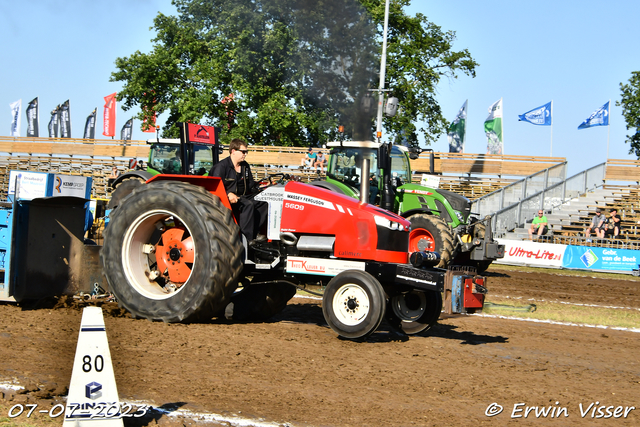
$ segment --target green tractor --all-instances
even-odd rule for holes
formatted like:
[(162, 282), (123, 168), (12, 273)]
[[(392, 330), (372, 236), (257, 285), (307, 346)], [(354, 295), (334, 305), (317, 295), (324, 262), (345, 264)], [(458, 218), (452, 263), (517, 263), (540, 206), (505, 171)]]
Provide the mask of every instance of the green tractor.
[[(159, 174), (182, 175), (192, 175), (207, 176), (213, 164), (218, 163), (221, 146), (215, 142), (219, 140), (220, 128), (214, 128), (214, 132), (205, 132), (205, 127), (201, 126), (201, 134), (187, 135), (187, 123), (180, 123), (180, 139), (154, 139), (146, 141), (151, 145), (146, 170), (130, 170), (117, 177), (111, 185), (112, 193), (108, 209), (115, 208), (123, 198), (129, 194), (137, 187), (152, 177)], [(186, 141), (185, 145), (180, 143)]]
[(330, 153), (325, 180), (316, 180), (313, 184), (354, 197), (405, 217), (411, 222), (410, 243), (409, 252), (424, 251), (438, 252), (442, 258), (438, 267), (444, 268), (450, 265), (471, 266), (477, 269), (478, 273), (484, 272), (495, 259), (504, 257), (504, 246), (497, 243), (492, 237), (490, 216), (481, 220), (471, 214), (471, 203), (467, 198), (452, 192), (411, 183), (410, 158), (418, 158), (419, 149), (409, 149), (403, 146), (383, 144), (365, 141), (342, 141), (329, 143)]

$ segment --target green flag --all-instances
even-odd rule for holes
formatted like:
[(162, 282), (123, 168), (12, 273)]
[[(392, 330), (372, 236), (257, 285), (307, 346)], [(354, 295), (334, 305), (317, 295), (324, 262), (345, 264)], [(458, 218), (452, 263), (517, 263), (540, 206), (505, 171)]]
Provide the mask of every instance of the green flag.
[(467, 107), (467, 100), (462, 106), (449, 128), (447, 134), (451, 153), (460, 153), (464, 152), (464, 147), (466, 127)]
[(503, 134), (502, 119), (503, 115), (502, 106), (502, 98), (489, 107), (489, 115), (484, 123), (484, 129), (487, 136), (488, 143), (487, 150), (487, 154), (503, 154)]

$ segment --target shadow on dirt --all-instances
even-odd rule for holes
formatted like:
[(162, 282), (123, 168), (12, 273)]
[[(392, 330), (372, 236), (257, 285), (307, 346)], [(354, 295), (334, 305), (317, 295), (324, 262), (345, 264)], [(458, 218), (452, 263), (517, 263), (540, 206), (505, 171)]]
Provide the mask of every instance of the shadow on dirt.
[(507, 343), (509, 338), (501, 336), (480, 335), (469, 331), (455, 331), (459, 328), (453, 325), (437, 324), (428, 332), (430, 336), (461, 341), (461, 344), (471, 345), (475, 345), (493, 343)]
[(158, 407), (151, 407), (144, 416), (138, 418), (134, 417), (129, 417), (123, 418), (123, 424), (127, 427), (143, 427), (153, 425), (158, 425), (158, 421), (163, 417), (166, 417), (170, 413), (186, 405), (186, 402), (177, 402), (173, 403), (166, 403)]
[(508, 274), (495, 271), (485, 271), (482, 275), (489, 277), (498, 277), (509, 278), (512, 277)]
[[(245, 322), (248, 323), (276, 323), (282, 321), (310, 324), (314, 324), (328, 329), (329, 328), (323, 316), (322, 309), (319, 305), (311, 304), (290, 304), (289, 303), (283, 311), (266, 321), (262, 322)], [(433, 328), (423, 333), (412, 336), (425, 338), (436, 337), (461, 341), (461, 344), (474, 345), (492, 343), (504, 343), (508, 342), (508, 338), (500, 336), (479, 335), (469, 331), (456, 331), (457, 326), (450, 325), (436, 324)], [(385, 319), (376, 332), (361, 342), (377, 343), (398, 342), (404, 342), (412, 338), (394, 330)], [(214, 319), (211, 323), (222, 323), (229, 322), (224, 319)], [(340, 340), (349, 340), (338, 336)]]

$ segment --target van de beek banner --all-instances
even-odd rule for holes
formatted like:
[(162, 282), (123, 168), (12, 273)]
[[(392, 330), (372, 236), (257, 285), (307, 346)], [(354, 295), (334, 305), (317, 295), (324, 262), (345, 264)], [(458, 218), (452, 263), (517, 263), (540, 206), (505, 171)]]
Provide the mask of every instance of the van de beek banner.
[(623, 271), (630, 272), (635, 269), (638, 269), (640, 261), (640, 251), (624, 249), (575, 246), (568, 246), (562, 263), (564, 268), (598, 270)]

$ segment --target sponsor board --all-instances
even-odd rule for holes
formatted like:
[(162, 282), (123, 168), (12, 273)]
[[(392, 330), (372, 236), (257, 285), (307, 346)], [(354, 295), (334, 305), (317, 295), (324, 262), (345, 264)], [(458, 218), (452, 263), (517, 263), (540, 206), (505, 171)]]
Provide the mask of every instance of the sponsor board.
[(91, 179), (86, 177), (55, 174), (53, 180), (53, 189), (51, 193), (52, 196), (73, 196), (83, 198), (90, 198)]
[(591, 247), (572, 246), (568, 246), (563, 261), (563, 267), (577, 269), (603, 270), (632, 272), (632, 270), (637, 269), (640, 262), (640, 251), (624, 249)]
[(327, 259), (303, 257), (287, 257), (286, 268), (287, 273), (293, 273), (310, 274), (328, 276), (335, 276), (343, 271), (352, 269), (364, 271), (365, 269), (365, 263), (363, 262)]
[(539, 243), (528, 241), (518, 241), (503, 239), (495, 239), (501, 244), (505, 245), (505, 254), (504, 258), (493, 261), (499, 264), (524, 265), (547, 267), (559, 268), (563, 267), (563, 259), (567, 245), (563, 245), (547, 243)]
[(422, 174), (420, 185), (423, 186), (430, 188), (437, 189), (439, 188), (440, 181), (440, 177), (435, 175), (426, 174)]
[(48, 174), (44, 172), (10, 171), (10, 179), (8, 191), (9, 195), (14, 195), (16, 180), (18, 180), (20, 187), (20, 199), (25, 200), (29, 200), (40, 197), (45, 197), (47, 190)]

